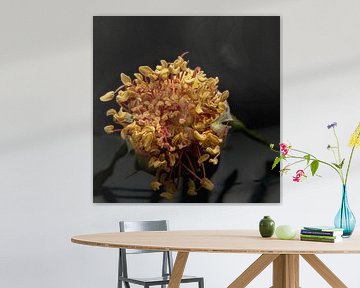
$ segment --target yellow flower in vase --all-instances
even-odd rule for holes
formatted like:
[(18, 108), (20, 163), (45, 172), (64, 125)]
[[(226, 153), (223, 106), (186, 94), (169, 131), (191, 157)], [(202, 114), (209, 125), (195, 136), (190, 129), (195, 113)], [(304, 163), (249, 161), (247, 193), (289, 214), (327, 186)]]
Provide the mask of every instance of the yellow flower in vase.
[(351, 137), (349, 144), (350, 147), (360, 147), (360, 122), (357, 127)]

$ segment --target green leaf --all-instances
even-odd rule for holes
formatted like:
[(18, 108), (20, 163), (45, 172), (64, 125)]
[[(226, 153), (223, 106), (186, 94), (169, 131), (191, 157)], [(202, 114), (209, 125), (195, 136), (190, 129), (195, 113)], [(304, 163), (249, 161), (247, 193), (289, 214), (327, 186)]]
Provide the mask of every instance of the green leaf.
[(345, 161), (345, 159), (343, 159), (339, 166), (340, 169), (342, 169)]
[(340, 169), (340, 166), (336, 163), (332, 162), (331, 164), (332, 164), (339, 169)]
[(310, 155), (308, 154), (309, 155), (305, 155), (304, 158), (305, 159), (307, 160), (307, 164), (309, 164), (310, 160)]
[(274, 148), (274, 144), (272, 143), (269, 145), (272, 150)]
[(340, 164), (338, 164), (333, 162), (330, 164), (332, 164), (339, 169), (343, 169), (342, 168), (344, 164), (345, 159), (344, 158)]
[(319, 161), (317, 160), (313, 160), (311, 164), (310, 165), (311, 170), (312, 174), (313, 177), (316, 173), (319, 167)]
[(280, 162), (282, 158), (280, 157), (276, 157), (274, 160), (271, 170), (273, 170)]

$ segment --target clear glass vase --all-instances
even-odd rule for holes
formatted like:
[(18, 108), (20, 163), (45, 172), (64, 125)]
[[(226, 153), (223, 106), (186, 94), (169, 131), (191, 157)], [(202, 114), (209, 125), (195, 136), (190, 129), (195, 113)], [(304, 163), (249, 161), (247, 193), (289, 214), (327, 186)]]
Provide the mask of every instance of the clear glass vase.
[(343, 233), (343, 237), (347, 237), (346, 238), (351, 236), (354, 230), (356, 224), (356, 220), (354, 215), (351, 210), (348, 203), (347, 190), (347, 189), (346, 185), (343, 185), (342, 190), (342, 197), (341, 206), (335, 218), (334, 223), (335, 227), (344, 229)]

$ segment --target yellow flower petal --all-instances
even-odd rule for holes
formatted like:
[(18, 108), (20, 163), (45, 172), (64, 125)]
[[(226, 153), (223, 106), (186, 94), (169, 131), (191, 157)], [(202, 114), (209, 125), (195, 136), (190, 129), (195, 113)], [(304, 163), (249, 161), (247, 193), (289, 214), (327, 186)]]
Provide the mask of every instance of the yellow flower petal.
[(127, 91), (120, 91), (118, 95), (116, 96), (116, 100), (118, 104), (119, 102), (119, 105), (124, 102), (126, 102), (129, 98), (129, 93), (128, 95)]
[(149, 74), (148, 76), (150, 80), (155, 81), (159, 78), (158, 77), (156, 74)]
[(200, 96), (202, 99), (206, 99), (210, 97), (211, 95), (212, 94), (208, 91), (205, 91), (205, 92), (200, 95)]
[(351, 137), (349, 144), (350, 147), (360, 147), (360, 122), (357, 127)]
[(108, 125), (104, 127), (104, 131), (108, 134), (109, 134), (113, 133), (114, 127), (113, 125)]
[(156, 160), (155, 162), (154, 160), (153, 166), (154, 168), (158, 168), (161, 167), (166, 166), (167, 162), (166, 160), (160, 161), (161, 160)]
[(170, 167), (173, 167), (176, 163), (177, 158), (177, 154), (175, 153), (169, 153), (168, 158), (169, 156), (169, 163)]
[(148, 77), (155, 72), (148, 66), (140, 66), (139, 68), (139, 72), (146, 77)]
[(212, 191), (214, 189), (214, 185), (212, 181), (207, 178), (202, 178), (204, 179), (201, 179), (200, 183), (202, 187), (210, 191)]
[(219, 153), (220, 151), (220, 146), (218, 145), (214, 148), (209, 148), (211, 147), (206, 148), (206, 152), (210, 153), (211, 155), (215, 155)]
[(123, 139), (127, 139), (125, 138), (130, 134), (135, 133), (133, 132), (139, 129), (139, 125), (138, 127), (135, 121), (125, 127), (121, 130), (121, 135)]
[(163, 60), (160, 61), (160, 62), (163, 68), (166, 68), (168, 65), (167, 61)]
[(229, 96), (229, 92), (230, 91), (226, 90), (221, 94), (220, 100), (221, 98), (221, 102), (222, 101), (228, 100), (227, 99)]
[(168, 200), (173, 200), (174, 198), (174, 194), (168, 192), (164, 192), (160, 194), (160, 196)]
[(170, 73), (176, 75), (180, 73), (180, 67), (175, 68), (172, 66), (170, 66), (169, 69), (170, 69)]
[(195, 78), (193, 85), (192, 83), (192, 88), (195, 89), (199, 88), (200, 85), (198, 80), (196, 79)]
[(193, 135), (195, 139), (201, 141), (205, 141), (207, 138), (207, 136), (199, 133), (198, 131), (194, 130)]
[(185, 71), (187, 69), (187, 65), (188, 63), (189, 62), (185, 61), (181, 64), (181, 67), (180, 67), (182, 71)]
[(112, 116), (118, 112), (114, 109), (109, 109), (108, 111), (107, 109), (106, 116)]
[(201, 131), (203, 131), (205, 128), (205, 124), (201, 122), (196, 122), (198, 123), (193, 124), (193, 126), (196, 130)]
[(187, 194), (191, 196), (193, 196), (197, 195), (196, 188), (194, 181), (191, 179), (189, 179), (188, 182), (188, 187)]
[(165, 191), (172, 194), (176, 194), (175, 193), (177, 189), (177, 188), (173, 182), (171, 181), (167, 181), (164, 186), (165, 186)]
[(190, 76), (190, 77), (185, 78), (184, 81), (186, 84), (192, 84), (194, 82), (195, 78), (194, 78)]
[(145, 127), (144, 127), (143, 131), (146, 132), (155, 132), (155, 127), (153, 126), (147, 126)]
[(197, 79), (202, 82), (206, 81), (207, 79), (208, 78), (204, 75), (198, 75)]
[(198, 160), (198, 164), (200, 165), (211, 157), (210, 156), (209, 154), (204, 154), (200, 156)]
[(100, 101), (105, 102), (113, 100), (115, 94), (114, 91), (110, 91), (108, 92), (102, 96), (100, 97)]
[(215, 146), (221, 143), (223, 141), (215, 135), (211, 133), (207, 133), (206, 136), (206, 141), (209, 146)]
[(130, 77), (123, 73), (120, 74), (122, 75), (120, 75), (122, 83), (126, 86), (131, 86), (132, 84), (132, 82)]
[(174, 66), (176, 67), (180, 67), (184, 61), (184, 59), (179, 56), (177, 60), (174, 61)]
[(196, 113), (199, 114), (203, 113), (204, 112), (202, 108), (200, 103), (198, 104), (197, 105), (195, 109)]
[(113, 115), (113, 121), (116, 123), (121, 124), (121, 122), (123, 122), (125, 120), (127, 113), (122, 111), (122, 107), (119, 112), (114, 114)]
[(142, 138), (143, 147), (145, 148), (145, 151), (147, 151), (151, 148), (150, 146), (154, 138), (153, 133), (152, 133), (148, 132), (150, 133), (145, 133)]
[(159, 190), (162, 185), (162, 183), (161, 183), (160, 183), (157, 179), (153, 180), (150, 184), (151, 189), (154, 191), (155, 191)]
[(141, 81), (143, 80), (143, 76), (139, 73), (134, 73), (135, 78)]

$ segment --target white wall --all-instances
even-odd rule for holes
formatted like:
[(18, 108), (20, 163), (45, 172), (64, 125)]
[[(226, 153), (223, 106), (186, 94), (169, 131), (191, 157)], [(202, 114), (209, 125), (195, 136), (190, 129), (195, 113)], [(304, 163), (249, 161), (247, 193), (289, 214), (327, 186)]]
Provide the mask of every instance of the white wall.
[[(259, 219), (264, 215), (271, 214), (278, 224), (288, 223), (299, 227), (305, 224), (330, 224), (340, 203), (340, 183), (330, 171), (321, 169), (322, 179), (315, 179), (299, 184), (292, 183), (289, 178), (283, 179), (281, 205), (96, 205), (92, 203), (92, 15), (146, 14), (207, 15), (282, 15), (282, 138), (327, 158), (326, 144), (332, 139), (324, 125), (337, 120), (341, 139), (346, 143), (359, 118), (360, 70), (359, 1), (268, 1), (218, 1), (212, 4), (207, 1), (87, 1), (6, 1), (2, 0), (0, 12), (0, 134), (0, 287), (55, 287), (116, 287), (116, 250), (76, 246), (70, 243), (70, 237), (75, 234), (117, 230), (118, 219), (170, 219), (173, 229), (197, 229), (256, 228)], [(186, 272), (205, 276), (208, 288), (224, 288), (257, 256), (192, 254)], [(360, 256), (355, 255), (321, 256), (350, 287), (360, 287), (360, 280), (356, 272)], [(360, 219), (360, 151), (357, 152), (349, 185), (350, 199), (354, 212)], [(328, 286), (302, 261), (301, 272), (301, 287), (324, 287)], [(271, 286), (269, 268), (250, 287), (261, 288)]]

